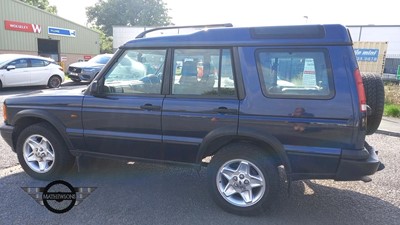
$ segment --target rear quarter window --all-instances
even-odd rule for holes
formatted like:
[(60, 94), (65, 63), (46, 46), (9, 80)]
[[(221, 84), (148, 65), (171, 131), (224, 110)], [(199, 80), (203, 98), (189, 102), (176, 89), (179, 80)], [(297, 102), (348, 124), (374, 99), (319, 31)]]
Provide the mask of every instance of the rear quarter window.
[(335, 93), (334, 89), (332, 72), (328, 56), (327, 51), (322, 49), (307, 49), (303, 50), (295, 49), (296, 50), (284, 49), (272, 50), (261, 49), (256, 52), (257, 65), (260, 81), (264, 95), (271, 98), (298, 98), (321, 99), (329, 99), (333, 97)]
[(32, 59), (30, 60), (31, 62), (31, 67), (42, 67), (46, 66), (50, 64), (50, 62), (48, 61), (37, 59)]

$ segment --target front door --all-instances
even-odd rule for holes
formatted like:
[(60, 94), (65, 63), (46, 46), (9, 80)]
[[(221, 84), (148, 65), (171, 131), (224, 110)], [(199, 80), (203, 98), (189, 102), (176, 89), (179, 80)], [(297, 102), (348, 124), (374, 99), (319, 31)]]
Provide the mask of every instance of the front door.
[[(28, 59), (18, 59), (11, 62), (7, 65), (1, 70), (1, 74), (3, 82), (3, 86), (11, 87), (18, 86), (26, 86), (30, 85), (31, 80), (31, 76), (28, 65)], [(11, 65), (16, 67), (14, 68), (16, 69), (7, 70), (6, 67)]]
[(164, 97), (161, 93), (161, 86), (163, 74), (166, 50), (127, 50), (121, 54), (114, 64), (99, 81), (102, 90), (100, 94), (96, 96), (86, 96), (83, 105), (83, 117), (84, 135), (87, 147), (91, 153), (105, 155), (158, 159), (162, 157), (161, 111)]

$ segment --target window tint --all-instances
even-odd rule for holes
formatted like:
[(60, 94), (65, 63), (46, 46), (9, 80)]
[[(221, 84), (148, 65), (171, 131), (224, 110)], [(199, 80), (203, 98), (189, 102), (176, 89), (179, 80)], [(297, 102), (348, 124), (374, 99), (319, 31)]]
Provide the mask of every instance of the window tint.
[(88, 61), (88, 62), (102, 64), (107, 64), (107, 63), (111, 58), (113, 56), (109, 55), (98, 55), (96, 56)]
[(105, 78), (105, 93), (132, 94), (161, 94), (161, 83), (163, 74), (166, 52), (166, 50), (127, 50), (121, 56), (108, 73)]
[(31, 67), (42, 67), (46, 66), (50, 64), (50, 62), (42, 60), (36, 59), (32, 59), (30, 60), (31, 62)]
[(176, 49), (174, 52), (174, 70), (172, 94), (177, 95), (193, 95), (216, 96), (236, 96), (235, 85), (232, 66), (231, 50), (227, 49)]
[(14, 61), (13, 60), (10, 64), (9, 62), (9, 65), (13, 65), (17, 68), (26, 68), (28, 67), (28, 63), (27, 59), (19, 59)]
[(303, 51), (299, 50), (293, 51), (288, 50), (276, 51), (267, 51), (262, 50), (257, 53), (258, 67), (263, 91), (266, 96), (271, 97), (306, 98), (331, 98), (334, 94), (332, 77), (330, 68), (328, 65), (326, 55), (323, 50), (317, 50), (313, 51), (307, 50)]

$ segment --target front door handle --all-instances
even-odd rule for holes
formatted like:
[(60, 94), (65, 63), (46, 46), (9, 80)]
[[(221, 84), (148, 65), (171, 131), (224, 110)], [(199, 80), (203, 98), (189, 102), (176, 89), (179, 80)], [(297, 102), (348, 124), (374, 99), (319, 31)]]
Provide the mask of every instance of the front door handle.
[(238, 112), (238, 110), (236, 109), (230, 109), (226, 107), (219, 107), (219, 108), (212, 110), (215, 112), (223, 114), (237, 114)]
[(146, 105), (141, 105), (140, 108), (144, 110), (161, 110), (161, 106), (157, 106), (150, 104), (144, 104)]

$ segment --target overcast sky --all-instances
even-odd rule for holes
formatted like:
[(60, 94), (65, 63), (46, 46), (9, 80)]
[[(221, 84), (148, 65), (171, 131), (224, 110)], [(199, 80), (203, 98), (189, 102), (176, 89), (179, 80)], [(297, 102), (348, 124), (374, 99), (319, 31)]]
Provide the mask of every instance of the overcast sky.
[[(337, 23), (347, 25), (367, 25), (371, 24), (380, 25), (400, 25), (400, 9), (393, 4), (397, 1), (389, 0), (366, 0), (362, 1), (356, 0), (336, 0), (332, 1), (316, 0), (246, 0), (242, 1), (236, 0), (164, 0), (170, 10), (169, 14), (172, 18), (172, 22), (177, 25), (209, 24), (212, 23), (224, 23), (231, 22), (235, 26), (287, 25), (303, 24), (307, 23), (312, 24)], [(92, 6), (99, 0), (49, 0), (50, 4), (57, 6), (58, 11), (58, 15), (74, 22), (85, 25), (87, 21), (85, 11), (85, 7)]]

